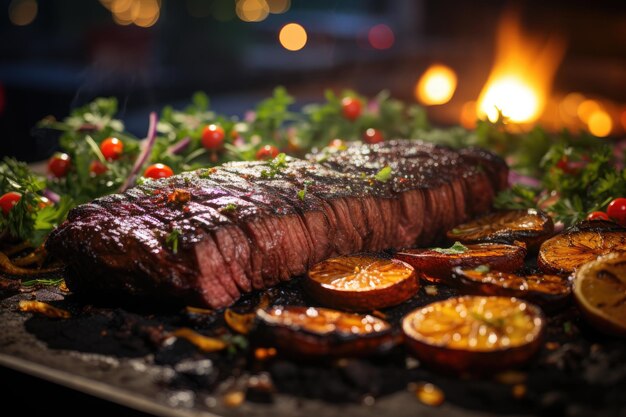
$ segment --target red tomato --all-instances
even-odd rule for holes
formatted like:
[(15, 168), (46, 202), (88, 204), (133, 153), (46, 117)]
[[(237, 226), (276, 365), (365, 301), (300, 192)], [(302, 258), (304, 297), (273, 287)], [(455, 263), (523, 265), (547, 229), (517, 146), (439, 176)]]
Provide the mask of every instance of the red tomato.
[(0, 207), (4, 215), (7, 216), (12, 208), (18, 203), (21, 198), (21, 194), (16, 192), (8, 192), (0, 197)]
[(275, 158), (279, 153), (279, 149), (272, 145), (265, 145), (257, 151), (256, 155), (256, 159), (259, 160), (269, 160)]
[(382, 142), (384, 138), (382, 134), (379, 130), (372, 128), (368, 128), (363, 135), (363, 137), (364, 141), (369, 144), (374, 144)]
[(361, 101), (357, 99), (352, 97), (344, 97), (341, 102), (343, 115), (347, 119), (353, 121), (357, 119), (361, 115), (362, 106)]
[(211, 150), (215, 150), (221, 148), (224, 140), (225, 134), (224, 130), (221, 126), (214, 124), (209, 125), (205, 126), (202, 132), (202, 144), (204, 148)]
[(90, 163), (89, 170), (90, 174), (96, 176), (100, 175), (104, 173), (108, 170), (107, 166), (98, 160), (95, 160)]
[(622, 226), (626, 226), (626, 198), (616, 198), (608, 205), (607, 209), (607, 213), (609, 217), (617, 222)]
[(165, 178), (172, 176), (174, 174), (171, 168), (161, 163), (157, 163), (150, 166), (145, 170), (144, 175), (146, 177), (154, 179)]
[(593, 211), (595, 212), (591, 212), (587, 217), (587, 220), (609, 220), (609, 215), (608, 217), (607, 213), (599, 211)]
[(54, 177), (61, 178), (66, 176), (69, 170), (71, 163), (71, 159), (68, 154), (62, 153), (57, 153), (51, 157), (48, 163), (48, 170)]
[(122, 141), (117, 138), (113, 137), (109, 137), (102, 141), (100, 145), (100, 149), (104, 157), (109, 161), (115, 160), (119, 158), (123, 153), (124, 145)]

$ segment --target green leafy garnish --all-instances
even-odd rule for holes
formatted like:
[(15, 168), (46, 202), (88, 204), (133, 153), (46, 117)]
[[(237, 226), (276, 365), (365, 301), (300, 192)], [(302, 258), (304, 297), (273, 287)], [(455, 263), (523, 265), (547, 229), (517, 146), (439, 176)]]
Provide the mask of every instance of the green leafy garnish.
[(457, 254), (461, 254), (467, 252), (469, 249), (460, 242), (456, 241), (451, 247), (447, 248), (430, 248), (430, 250), (444, 254), (453, 255)]
[(490, 271), (490, 267), (487, 265), (481, 265), (475, 268), (474, 267), (474, 271), (478, 272), (482, 274), (487, 273)]
[(181, 230), (177, 228), (174, 228), (166, 237), (166, 245), (171, 249), (174, 254), (178, 254), (179, 243), (179, 239), (182, 234)]
[(56, 279), (37, 279), (25, 281), (22, 281), (21, 285), (24, 287), (45, 286), (59, 286), (64, 280), (63, 278), (60, 278)]
[(274, 178), (281, 170), (287, 166), (286, 155), (285, 153), (280, 153), (272, 160), (267, 163), (269, 170), (265, 170), (260, 173), (263, 178)]
[(390, 166), (386, 166), (380, 170), (375, 174), (374, 178), (378, 181), (385, 183), (386, 182), (391, 178), (392, 174), (392, 169)]
[(236, 210), (237, 209), (237, 205), (233, 203), (230, 203), (224, 206), (219, 209), (220, 212), (232, 212)]
[(309, 180), (305, 180), (303, 184), (303, 186), (304, 188), (298, 191), (297, 194), (298, 198), (303, 201), (305, 200), (306, 193), (308, 192), (308, 188), (312, 183), (313, 185), (313, 181)]

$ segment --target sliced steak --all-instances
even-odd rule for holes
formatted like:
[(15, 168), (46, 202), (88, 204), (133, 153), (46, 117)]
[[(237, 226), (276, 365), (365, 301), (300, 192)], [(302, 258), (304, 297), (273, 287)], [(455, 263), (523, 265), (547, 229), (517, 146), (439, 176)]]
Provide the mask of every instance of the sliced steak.
[[(375, 145), (353, 145), (341, 152), (312, 155), (306, 160), (290, 159), (280, 166), (266, 162), (236, 162), (149, 182), (121, 194), (101, 198), (72, 210), (65, 222), (50, 235), (46, 245), (50, 253), (68, 264), (67, 284), (75, 293), (101, 297), (125, 295), (157, 302), (189, 303), (218, 308), (230, 305), (244, 293), (268, 287), (303, 273), (313, 264), (334, 255), (436, 243), (445, 232), (459, 223), (490, 210), (494, 194), (506, 186), (507, 167), (501, 159), (486, 151), (478, 149), (455, 150), (418, 141), (397, 140)], [(391, 171), (387, 178), (376, 175), (389, 166)]]

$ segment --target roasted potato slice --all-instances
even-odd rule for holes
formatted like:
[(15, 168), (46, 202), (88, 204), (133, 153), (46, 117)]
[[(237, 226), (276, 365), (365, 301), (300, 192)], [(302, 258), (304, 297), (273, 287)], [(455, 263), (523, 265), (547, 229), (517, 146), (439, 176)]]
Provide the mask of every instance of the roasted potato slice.
[(420, 277), (431, 282), (441, 282), (452, 285), (452, 270), (456, 267), (471, 269), (485, 264), (491, 269), (514, 272), (523, 266), (526, 250), (522, 247), (514, 245), (491, 243), (482, 243), (480, 244), (469, 244), (461, 247), (466, 249), (456, 251), (432, 249), (404, 249), (395, 254), (395, 257), (413, 266)]
[(305, 288), (310, 295), (321, 303), (332, 307), (356, 311), (366, 311), (388, 307), (399, 304), (415, 295), (420, 287), (413, 267), (397, 259), (388, 259), (365, 255), (356, 256), (345, 256), (328, 259), (313, 266), (309, 271), (304, 283)]
[(571, 286), (569, 280), (557, 275), (519, 275), (507, 272), (482, 269), (467, 269), (458, 267), (453, 270), (453, 275), (463, 292), (480, 295), (492, 295), (521, 298), (537, 304), (548, 310), (555, 310), (563, 306), (567, 301), (571, 293)]
[(582, 222), (567, 231), (552, 238), (543, 243), (539, 251), (537, 262), (539, 267), (547, 273), (561, 274), (568, 275), (584, 264), (594, 260), (600, 256), (615, 252), (626, 253), (626, 228), (622, 227), (615, 223), (608, 221), (595, 220)]
[(258, 310), (259, 329), (268, 341), (281, 352), (296, 355), (301, 355), (313, 357), (328, 356), (366, 356), (389, 348), (395, 343), (390, 324), (383, 320), (370, 315), (360, 315), (322, 308), (296, 306), (284, 307), (276, 306), (266, 310)]
[(515, 298), (503, 297), (463, 296), (436, 302), (415, 310), (404, 317), (402, 325), (407, 345), (417, 358), (432, 367), (450, 371), (481, 373), (499, 370), (523, 364), (540, 348), (545, 321), (541, 310), (532, 304)]
[(513, 244), (517, 242), (524, 242), (529, 252), (536, 251), (540, 244), (552, 235), (554, 231), (554, 224), (550, 216), (541, 210), (533, 209), (498, 211), (484, 216), (472, 221), (457, 226), (446, 234), (451, 241), (459, 241), (463, 243), (494, 242)]
[(584, 317), (601, 331), (626, 338), (626, 253), (614, 253), (603, 256), (580, 267), (576, 273), (574, 281), (574, 290), (575, 299)]

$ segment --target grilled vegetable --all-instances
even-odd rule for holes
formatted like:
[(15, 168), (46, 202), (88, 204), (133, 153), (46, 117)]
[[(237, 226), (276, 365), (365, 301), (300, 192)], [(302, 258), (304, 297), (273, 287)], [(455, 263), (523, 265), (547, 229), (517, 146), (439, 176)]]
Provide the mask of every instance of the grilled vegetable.
[(523, 210), (511, 210), (495, 212), (458, 226), (447, 233), (447, 237), (452, 241), (459, 241), (463, 243), (495, 242), (512, 244), (516, 242), (523, 242), (530, 252), (537, 249), (541, 243), (553, 234), (554, 226), (552, 219), (544, 212), (534, 209), (525, 209)]
[(556, 275), (519, 275), (511, 273), (491, 270), (455, 268), (452, 274), (465, 293), (481, 295), (494, 295), (521, 298), (540, 305), (547, 309), (553, 310), (563, 306), (571, 294), (571, 287), (568, 280)]
[(575, 299), (584, 317), (592, 324), (602, 331), (620, 336), (626, 337), (626, 253), (613, 253), (599, 258), (580, 267), (575, 276), (573, 287)]
[(570, 274), (587, 262), (594, 261), (597, 257), (614, 252), (626, 252), (626, 229), (613, 222), (598, 220), (584, 221), (565, 232), (554, 237), (543, 243), (539, 252), (537, 262), (540, 268), (547, 273)]
[(275, 307), (265, 310), (258, 310), (259, 330), (279, 352), (316, 357), (325, 356), (364, 356), (388, 349), (394, 342), (390, 325), (384, 320), (368, 315), (357, 315), (323, 308), (303, 307)]
[(542, 334), (545, 323), (540, 308), (515, 298), (499, 297), (465, 296), (436, 302), (409, 313), (403, 320), (402, 325), (407, 345), (420, 360), (433, 367), (445, 370), (463, 372), (467, 371), (479, 373), (516, 366), (524, 363), (540, 348)]
[(310, 269), (305, 284), (305, 288), (315, 299), (324, 304), (339, 308), (357, 311), (364, 311), (388, 307), (399, 304), (415, 295), (420, 287), (413, 267), (399, 260), (381, 258), (370, 256), (343, 256), (329, 259), (317, 264)]
[(416, 249), (406, 249), (396, 253), (395, 257), (413, 266), (421, 278), (431, 282), (442, 282), (448, 284), (454, 284), (451, 279), (453, 267), (461, 267), (470, 269), (482, 265), (486, 265), (495, 270), (512, 272), (517, 270), (523, 266), (526, 250), (519, 246), (503, 244), (484, 243), (482, 244), (470, 244), (466, 246), (460, 245), (462, 249), (458, 250)]

